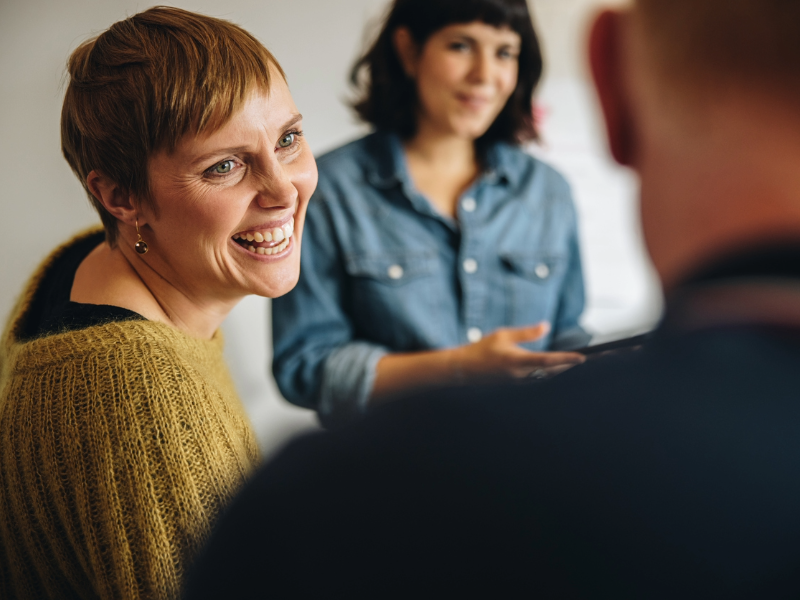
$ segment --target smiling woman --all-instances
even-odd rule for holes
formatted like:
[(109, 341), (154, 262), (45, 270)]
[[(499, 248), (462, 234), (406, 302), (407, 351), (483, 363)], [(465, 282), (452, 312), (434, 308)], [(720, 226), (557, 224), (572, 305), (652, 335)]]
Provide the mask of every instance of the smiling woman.
[(326, 424), (344, 421), (401, 392), (451, 383), (550, 375), (584, 360), (580, 354), (563, 351), (586, 344), (589, 337), (578, 323), (585, 302), (575, 211), (568, 184), (558, 172), (519, 149), (520, 144), (537, 138), (531, 99), (542, 71), (542, 61), (526, 0), (395, 0), (380, 34), (352, 71), (358, 95), (353, 108), (376, 132), (319, 158), (320, 184), (310, 208), (300, 281), (294, 291), (273, 302), (274, 375), (286, 399), (315, 409)]
[[(147, 162), (149, 202), (131, 201), (110, 178), (95, 169), (87, 175), (88, 187), (103, 210), (115, 216), (117, 226), (127, 242), (112, 248), (109, 244), (101, 245), (83, 261), (76, 275), (72, 293), (74, 301), (95, 304), (111, 304), (134, 310), (151, 321), (164, 323), (199, 337), (210, 338), (233, 306), (246, 294), (274, 297), (287, 293), (296, 283), (299, 271), (298, 248), (307, 201), (316, 183), (315, 163), (300, 130), (301, 121), (282, 75), (272, 66), (269, 94), (257, 88), (248, 93), (239, 109), (213, 131), (188, 132), (171, 147), (162, 147), (153, 152)], [(135, 235), (140, 235), (149, 248), (145, 257), (130, 252)], [(129, 272), (129, 277), (120, 282), (121, 272)]]
[(0, 598), (177, 598), (185, 571), (219, 514), (259, 460), (257, 446), (222, 357), (221, 322), (238, 301), (250, 293), (274, 298), (291, 290), (298, 278), (304, 217), (317, 178), (315, 162), (302, 135), (302, 121), (277, 62), (259, 42), (234, 24), (177, 9), (157, 7), (121, 21), (74, 51), (69, 62), (70, 79), (62, 110), (62, 150), (100, 215), (104, 227), (81, 234), (55, 251), (33, 276), (11, 317), (0, 351)]

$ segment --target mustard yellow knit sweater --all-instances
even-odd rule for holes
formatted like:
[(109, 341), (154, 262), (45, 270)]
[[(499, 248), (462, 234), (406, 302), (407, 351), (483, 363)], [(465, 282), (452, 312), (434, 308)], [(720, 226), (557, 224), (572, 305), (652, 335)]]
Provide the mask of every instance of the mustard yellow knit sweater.
[(251, 472), (259, 458), (254, 436), (223, 360), (221, 334), (208, 341), (194, 339), (166, 326), (142, 320), (116, 322), (28, 341), (19, 340), (22, 319), (52, 256), (35, 275), (13, 313), (0, 348), (0, 599), (21, 598), (177, 598), (186, 568), (205, 539), (215, 518)]

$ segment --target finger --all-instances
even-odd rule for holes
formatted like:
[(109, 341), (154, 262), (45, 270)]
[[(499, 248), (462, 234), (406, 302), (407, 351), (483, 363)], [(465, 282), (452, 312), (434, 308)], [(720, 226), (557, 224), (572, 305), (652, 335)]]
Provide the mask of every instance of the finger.
[(551, 329), (550, 323), (545, 320), (535, 325), (513, 328), (506, 328), (504, 331), (510, 340), (515, 344), (535, 341), (540, 339), (547, 335)]
[(574, 367), (576, 364), (562, 364), (558, 365), (544, 368), (548, 376), (554, 376), (562, 373)]
[(541, 366), (521, 368), (515, 368), (512, 372), (512, 376), (519, 379), (546, 379), (562, 373), (574, 367), (574, 364), (562, 364), (560, 365), (547, 367)]
[(583, 363), (587, 360), (584, 354), (572, 352), (548, 352), (542, 353), (544, 356), (545, 364), (548, 366), (569, 365), (569, 366)]
[(508, 360), (513, 362), (515, 366), (522, 367), (526, 366), (531, 367), (551, 367), (561, 365), (567, 365), (571, 366), (585, 362), (586, 357), (580, 353), (568, 352), (534, 352), (528, 351), (522, 348), (515, 348), (507, 351), (507, 356)]

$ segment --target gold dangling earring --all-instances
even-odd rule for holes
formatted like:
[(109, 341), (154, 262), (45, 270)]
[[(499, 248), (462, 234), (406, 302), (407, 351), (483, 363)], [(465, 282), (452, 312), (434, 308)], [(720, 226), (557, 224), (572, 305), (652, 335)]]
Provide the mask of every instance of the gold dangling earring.
[(143, 240), (140, 234), (138, 223), (138, 219), (136, 219), (136, 229), (138, 240), (134, 246), (135, 250), (138, 254), (143, 255), (148, 252), (148, 246)]

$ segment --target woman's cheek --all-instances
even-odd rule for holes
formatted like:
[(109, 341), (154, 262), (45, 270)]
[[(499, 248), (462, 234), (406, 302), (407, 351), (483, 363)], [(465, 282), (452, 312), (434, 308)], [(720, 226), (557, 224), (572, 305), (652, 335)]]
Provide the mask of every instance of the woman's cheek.
[(307, 202), (317, 186), (318, 174), (316, 163), (312, 153), (306, 149), (305, 155), (301, 160), (296, 163), (297, 170), (294, 175), (293, 180), (299, 195), (299, 199), (301, 203)]
[(508, 99), (514, 91), (516, 87), (518, 79), (518, 67), (516, 64), (515, 67), (508, 73), (504, 88), (506, 99)]

